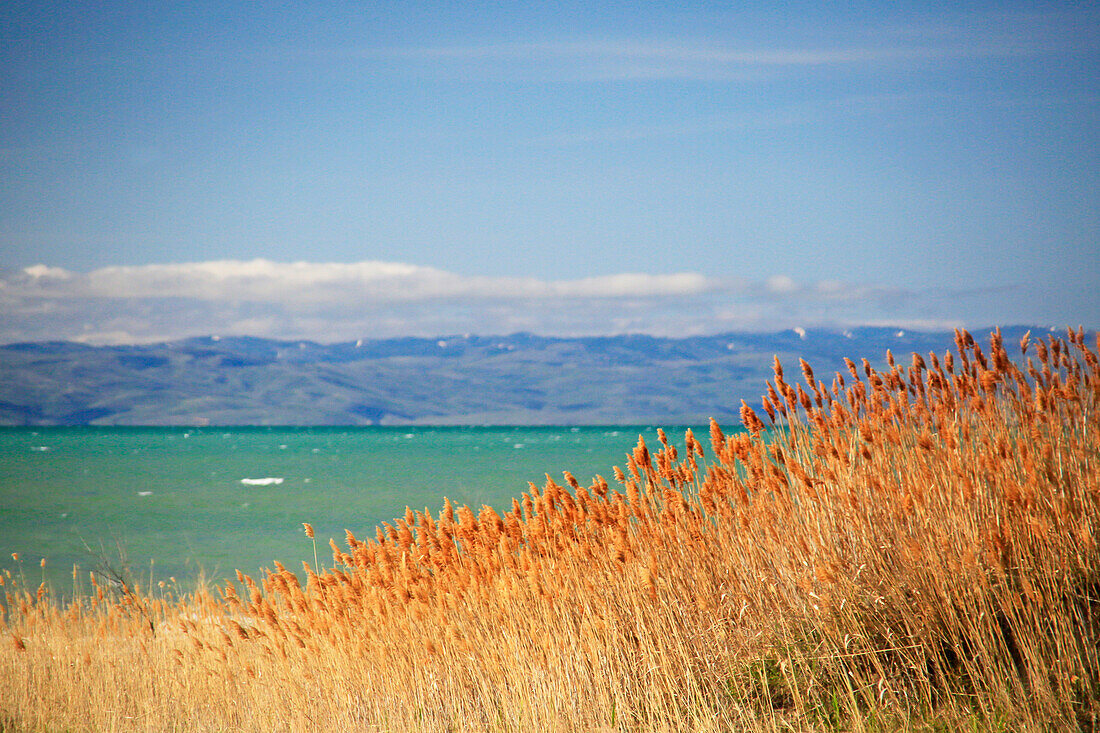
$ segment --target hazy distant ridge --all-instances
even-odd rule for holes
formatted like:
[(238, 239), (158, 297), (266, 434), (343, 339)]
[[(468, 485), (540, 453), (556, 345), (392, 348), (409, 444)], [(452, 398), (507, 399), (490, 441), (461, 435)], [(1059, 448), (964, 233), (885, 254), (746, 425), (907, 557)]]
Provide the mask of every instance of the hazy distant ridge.
[[(806, 357), (822, 379), (844, 366), (841, 359), (865, 357), (880, 365), (887, 349), (907, 362), (910, 352), (944, 351), (953, 344), (953, 332), (911, 332), (890, 328), (861, 328), (844, 331), (737, 333), (677, 339), (638, 335), (583, 338), (555, 338), (530, 335), (403, 338), (327, 344), (242, 337), (198, 338), (154, 345), (93, 347), (65, 341), (0, 345), (0, 425), (88, 424), (145, 425), (183, 424), (536, 424), (693, 423), (712, 417), (735, 423), (741, 398), (757, 404), (775, 354), (797, 374), (797, 358)], [(1027, 327), (1003, 328), (1006, 344), (1017, 341)], [(984, 341), (987, 331), (976, 330), (974, 335)]]

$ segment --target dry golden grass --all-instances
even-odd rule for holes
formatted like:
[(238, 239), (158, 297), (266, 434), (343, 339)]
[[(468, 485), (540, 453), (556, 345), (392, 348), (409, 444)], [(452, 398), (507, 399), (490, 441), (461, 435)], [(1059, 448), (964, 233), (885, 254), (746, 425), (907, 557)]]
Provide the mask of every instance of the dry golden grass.
[(7, 588), (0, 655), (0, 730), (458, 730), (545, 731), (896, 730), (1094, 730), (1100, 707), (1100, 555), (1095, 544), (1100, 506), (1100, 361), (1080, 331), (1023, 345), (1026, 366), (1018, 368), (995, 332), (986, 355), (966, 332), (958, 333), (956, 354), (919, 356), (877, 372), (865, 362), (824, 385), (803, 361), (800, 380), (788, 381), (778, 361), (759, 414), (743, 404), (744, 431), (728, 436), (712, 423), (707, 450), (689, 431), (682, 453), (661, 434), (661, 446), (638, 445), (612, 481), (534, 485), (504, 512), (446, 505), (437, 515), (410, 510), (365, 541), (348, 534), (326, 568), (305, 566), (304, 581), (280, 565), (258, 580), (242, 575), (207, 593), (90, 590), (63, 608), (41, 592)]

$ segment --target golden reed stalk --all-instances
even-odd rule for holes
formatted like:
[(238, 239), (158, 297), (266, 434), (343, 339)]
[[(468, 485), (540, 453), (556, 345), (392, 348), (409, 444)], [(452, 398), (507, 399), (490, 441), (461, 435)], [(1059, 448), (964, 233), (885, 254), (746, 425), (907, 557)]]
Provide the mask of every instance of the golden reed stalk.
[(985, 350), (959, 330), (954, 353), (913, 355), (906, 367), (888, 353), (885, 371), (852, 362), (826, 386), (805, 361), (799, 365), (804, 384), (788, 384), (778, 360), (760, 407), (741, 406), (742, 431), (728, 433), (712, 421), (709, 454), (689, 430), (680, 449), (660, 430), (658, 448), (640, 440), (610, 483), (598, 475), (587, 487), (570, 474), (530, 488), (507, 509), (455, 507), (447, 499), (438, 515), (411, 509), (364, 541), (348, 532), (343, 547), (332, 540), (331, 567), (305, 564), (301, 576), (278, 564), (257, 580), (242, 574), (211, 592), (110, 595), (97, 586), (64, 607), (7, 579), (1, 617), (9, 640), (0, 652), (0, 730), (703, 730), (1093, 730), (1100, 707), (1100, 564), (1096, 536), (1100, 515), (1099, 344), (1086, 344), (1082, 330), (1062, 338), (1024, 338), (1014, 359), (996, 331)]

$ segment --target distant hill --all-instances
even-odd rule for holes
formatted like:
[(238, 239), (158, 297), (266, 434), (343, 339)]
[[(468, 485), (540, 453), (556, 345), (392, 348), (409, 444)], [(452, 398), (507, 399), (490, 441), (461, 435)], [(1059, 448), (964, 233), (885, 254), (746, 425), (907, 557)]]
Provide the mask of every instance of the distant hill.
[[(0, 425), (97, 424), (114, 425), (555, 424), (693, 424), (713, 418), (736, 423), (741, 398), (758, 405), (775, 355), (797, 376), (798, 357), (806, 358), (821, 379), (844, 367), (842, 359), (866, 357), (881, 366), (887, 349), (907, 362), (910, 352), (941, 353), (953, 345), (953, 332), (914, 332), (888, 328), (858, 328), (845, 331), (738, 333), (677, 339), (638, 335), (584, 338), (557, 338), (520, 334), (496, 337), (403, 338), (327, 344), (242, 337), (198, 338), (154, 345), (94, 347), (65, 341), (0, 345)], [(1003, 328), (1006, 343), (1016, 343), (1027, 327)], [(983, 342), (988, 332), (974, 331)]]

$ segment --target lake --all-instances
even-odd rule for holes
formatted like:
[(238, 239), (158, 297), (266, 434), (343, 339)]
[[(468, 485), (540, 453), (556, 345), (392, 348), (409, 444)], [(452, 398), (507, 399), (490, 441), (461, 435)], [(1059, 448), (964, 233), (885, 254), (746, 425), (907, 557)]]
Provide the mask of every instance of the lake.
[[(143, 585), (175, 577), (186, 590), (202, 571), (211, 579), (233, 578), (236, 568), (253, 575), (277, 559), (293, 570), (314, 556), (313, 544), (303, 532), (302, 521), (314, 525), (321, 562), (331, 565), (330, 536), (343, 546), (345, 528), (362, 538), (372, 537), (379, 523), (403, 515), (406, 507), (438, 513), (445, 497), (477, 509), (485, 503), (502, 512), (533, 481), (541, 486), (547, 473), (563, 484), (562, 471), (569, 470), (584, 484), (598, 473), (612, 481), (612, 466), (623, 466), (640, 433), (652, 447), (657, 445), (656, 426), (605, 427), (212, 427), (200, 428), (74, 427), (0, 428), (0, 569), (24, 573), (29, 585), (46, 580), (58, 595), (71, 593), (73, 565), (78, 565), (84, 580), (102, 555), (118, 565), (122, 555)], [(684, 427), (665, 426), (670, 438), (682, 448)], [(706, 443), (707, 427), (694, 426), (695, 434)], [(10, 556), (20, 553), (22, 569)]]

